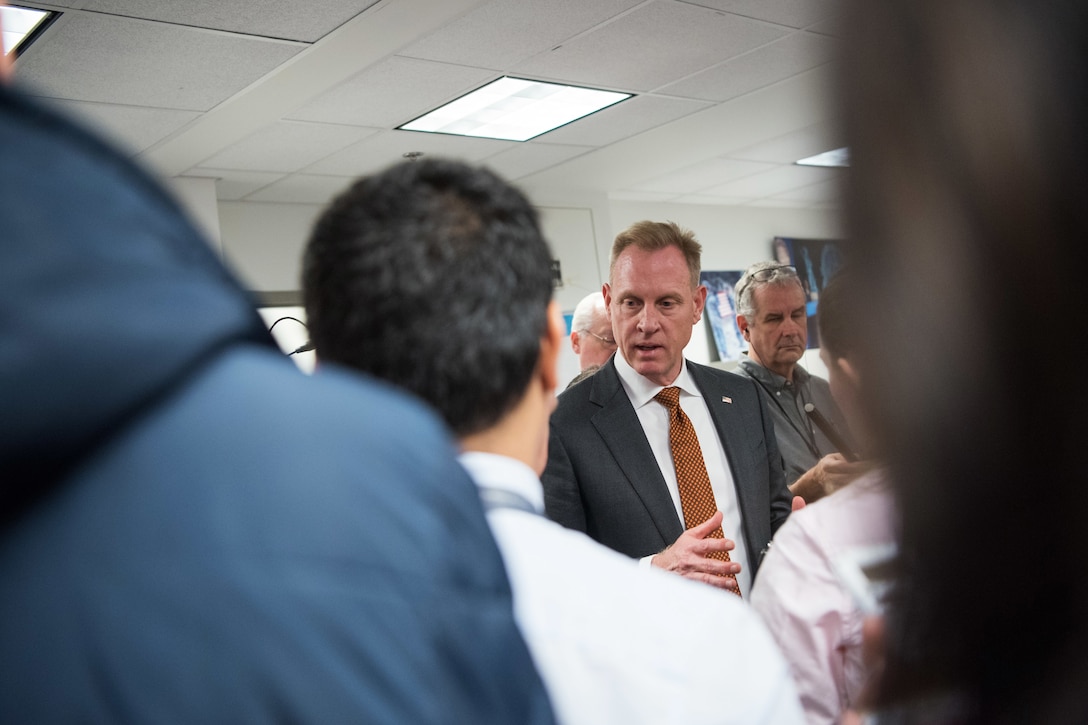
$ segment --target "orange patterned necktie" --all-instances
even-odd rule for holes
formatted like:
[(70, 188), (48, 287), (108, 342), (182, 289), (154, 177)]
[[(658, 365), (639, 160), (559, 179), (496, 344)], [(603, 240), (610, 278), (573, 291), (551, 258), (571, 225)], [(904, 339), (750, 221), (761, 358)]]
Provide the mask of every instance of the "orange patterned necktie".
[[(679, 405), (680, 388), (668, 387), (661, 390), (654, 398), (668, 410), (670, 447), (674, 463), (684, 518), (685, 529), (689, 529), (706, 521), (718, 510), (694, 426)], [(730, 561), (729, 552), (723, 551), (710, 554), (711, 558)], [(707, 538), (725, 538), (720, 526), (709, 534)], [(740, 596), (739, 587), (733, 591)]]

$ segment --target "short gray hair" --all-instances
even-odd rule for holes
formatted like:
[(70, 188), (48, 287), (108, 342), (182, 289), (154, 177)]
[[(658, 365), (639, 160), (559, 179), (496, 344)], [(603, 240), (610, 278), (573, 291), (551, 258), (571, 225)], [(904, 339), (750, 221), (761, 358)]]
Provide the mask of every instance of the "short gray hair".
[(804, 290), (795, 268), (776, 261), (762, 261), (749, 266), (735, 287), (735, 293), (737, 316), (742, 315), (749, 318), (754, 316), (756, 312), (754, 301), (754, 291), (760, 288), (773, 285), (784, 286), (795, 283)]

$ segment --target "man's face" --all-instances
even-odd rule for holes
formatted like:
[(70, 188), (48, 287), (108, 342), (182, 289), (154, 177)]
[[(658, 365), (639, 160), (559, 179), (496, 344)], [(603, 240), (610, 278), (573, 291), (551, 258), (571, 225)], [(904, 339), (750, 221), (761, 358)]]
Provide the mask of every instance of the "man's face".
[(761, 286), (753, 291), (753, 300), (755, 311), (753, 318), (742, 316), (738, 318), (738, 322), (750, 347), (750, 354), (762, 365), (781, 376), (792, 379), (793, 369), (805, 352), (807, 341), (807, 326), (806, 297), (799, 284), (791, 282), (789, 284)]
[(588, 330), (573, 331), (571, 335), (571, 341), (574, 350), (579, 357), (580, 369), (584, 370), (590, 367), (603, 365), (617, 349), (616, 341), (606, 309), (603, 305), (595, 310)]
[(605, 298), (620, 353), (636, 372), (658, 385), (670, 385), (681, 369), (683, 349), (689, 342), (694, 324), (700, 319), (706, 297), (705, 285), (692, 289), (691, 274), (682, 252), (676, 246), (649, 252), (631, 246), (624, 250), (613, 265), (610, 283), (604, 289)]

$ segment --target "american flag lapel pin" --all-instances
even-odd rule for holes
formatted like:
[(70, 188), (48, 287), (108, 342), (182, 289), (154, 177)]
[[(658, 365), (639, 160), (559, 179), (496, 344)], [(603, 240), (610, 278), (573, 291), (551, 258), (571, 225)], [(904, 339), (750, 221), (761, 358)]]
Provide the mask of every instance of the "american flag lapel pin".
[(731, 403), (733, 402), (731, 397), (723, 396), (721, 400), (722, 400), (723, 403), (733, 404)]

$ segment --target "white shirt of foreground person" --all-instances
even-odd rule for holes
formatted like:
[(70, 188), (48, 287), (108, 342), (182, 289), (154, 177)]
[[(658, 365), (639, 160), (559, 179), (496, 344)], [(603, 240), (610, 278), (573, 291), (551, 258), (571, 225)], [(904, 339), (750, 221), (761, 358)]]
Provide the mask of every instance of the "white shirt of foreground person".
[(467, 451), (459, 459), (480, 488), (491, 527), (507, 569), (513, 593), (515, 617), (550, 696), (560, 724), (620, 724), (803, 723), (803, 717), (787, 665), (758, 617), (736, 596), (662, 571), (640, 569), (635, 561), (545, 518), (542, 486), (533, 471), (520, 461), (493, 454)]
[(873, 470), (842, 489), (792, 514), (776, 534), (763, 562), (751, 596), (751, 604), (773, 634), (791, 668), (809, 725), (838, 724), (844, 711), (853, 706), (868, 676), (862, 661), (862, 613), (836, 573), (834, 561), (849, 549), (894, 542), (894, 504), (881, 470)]

